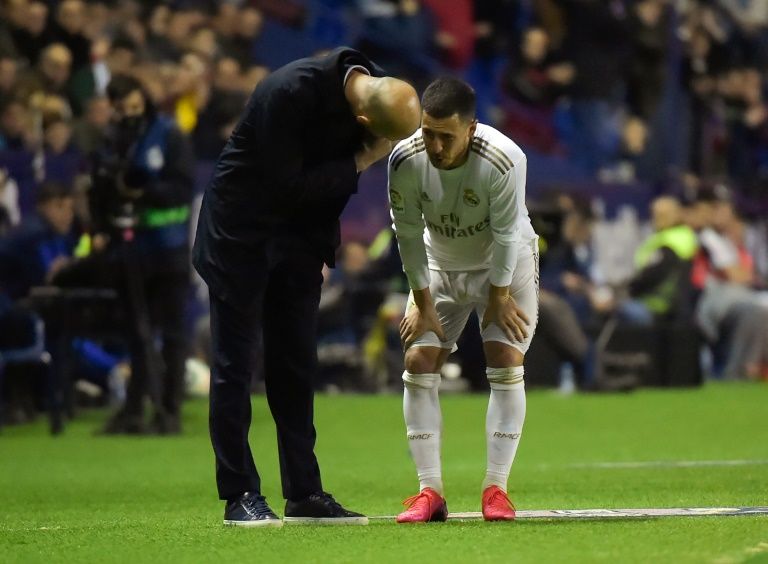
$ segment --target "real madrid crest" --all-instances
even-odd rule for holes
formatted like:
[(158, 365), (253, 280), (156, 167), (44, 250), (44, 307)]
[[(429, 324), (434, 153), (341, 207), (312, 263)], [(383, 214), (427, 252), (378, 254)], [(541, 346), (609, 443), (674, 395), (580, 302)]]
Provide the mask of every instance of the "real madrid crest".
[(479, 198), (475, 192), (471, 189), (464, 189), (463, 200), (465, 204), (471, 207), (477, 207), (480, 202)]

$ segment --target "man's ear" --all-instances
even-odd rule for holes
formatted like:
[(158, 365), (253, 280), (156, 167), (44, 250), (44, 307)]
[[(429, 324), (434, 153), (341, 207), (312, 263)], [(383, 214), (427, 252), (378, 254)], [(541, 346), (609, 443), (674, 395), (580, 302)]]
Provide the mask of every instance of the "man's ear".
[(358, 123), (367, 128), (371, 127), (370, 126), (370, 119), (363, 115), (357, 115), (355, 118), (357, 122)]
[(469, 136), (472, 137), (474, 136), (478, 124), (478, 120), (474, 119), (471, 124), (469, 128)]

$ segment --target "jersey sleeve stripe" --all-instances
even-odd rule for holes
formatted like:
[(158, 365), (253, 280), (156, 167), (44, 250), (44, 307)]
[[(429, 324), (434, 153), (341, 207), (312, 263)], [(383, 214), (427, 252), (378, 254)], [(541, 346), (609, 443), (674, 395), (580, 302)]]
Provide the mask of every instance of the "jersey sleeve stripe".
[(418, 145), (410, 151), (405, 154), (397, 157), (397, 160), (392, 160), (392, 169), (397, 170), (400, 166), (400, 165), (408, 159), (426, 150), (423, 144), (419, 145)]
[(494, 155), (490, 154), (485, 150), (477, 147), (473, 145), (471, 150), (480, 156), (484, 158), (492, 165), (503, 175), (507, 173), (513, 167), (505, 167)]
[(498, 147), (492, 144), (486, 140), (477, 138), (473, 140), (473, 143), (476, 143), (481, 147), (496, 155), (502, 163), (507, 165), (510, 167), (514, 167), (514, 164), (511, 158)]
[(393, 163), (402, 156), (407, 153), (414, 149), (417, 145), (422, 144), (423, 146), (423, 139), (419, 138), (415, 138), (403, 146), (395, 150), (395, 152), (391, 155), (390, 160)]

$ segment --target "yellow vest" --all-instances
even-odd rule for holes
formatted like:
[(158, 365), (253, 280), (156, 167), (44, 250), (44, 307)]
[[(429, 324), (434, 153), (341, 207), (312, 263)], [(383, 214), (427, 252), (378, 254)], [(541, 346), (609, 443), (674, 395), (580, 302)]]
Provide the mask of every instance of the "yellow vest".
[[(685, 225), (678, 225), (654, 233), (640, 246), (635, 255), (635, 265), (639, 270), (647, 266), (654, 253), (665, 246), (670, 249), (683, 261), (691, 261), (695, 255), (698, 248), (698, 242), (695, 232), (689, 227)], [(670, 310), (678, 286), (680, 273), (676, 271), (672, 273), (655, 289), (653, 293), (639, 298), (653, 314), (662, 315)]]

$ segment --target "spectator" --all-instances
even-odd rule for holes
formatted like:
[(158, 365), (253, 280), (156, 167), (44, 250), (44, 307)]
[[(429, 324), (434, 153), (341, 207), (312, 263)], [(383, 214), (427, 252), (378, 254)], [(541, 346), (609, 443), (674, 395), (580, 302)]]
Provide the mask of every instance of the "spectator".
[(13, 0), (9, 3), (7, 11), (10, 23), (11, 35), (18, 55), (30, 66), (36, 65), (43, 49), (50, 41), (50, 33), (47, 26), (49, 11), (47, 4), (41, 1)]
[(196, 30), (190, 39), (187, 45), (187, 50), (192, 53), (208, 61), (216, 60), (220, 55), (221, 50), (215, 33), (213, 29), (209, 27), (203, 27)]
[(149, 17), (146, 41), (146, 55), (152, 60), (160, 61), (171, 60), (175, 60), (178, 55), (178, 51), (168, 38), (168, 34), (172, 13), (167, 4), (158, 4), (152, 10)]
[(11, 56), (0, 53), (0, 110), (2, 110), (9, 102), (15, 98), (15, 92), (17, 84), (18, 68), (17, 60)]
[(710, 107), (716, 93), (716, 82), (713, 74), (719, 71), (723, 63), (722, 58), (713, 45), (713, 40), (703, 27), (696, 27), (691, 32), (690, 38), (686, 45), (687, 52), (683, 59), (681, 77), (688, 92), (688, 99), (690, 119), (689, 136), (689, 165), (696, 173), (701, 173), (703, 169), (704, 153), (703, 138), (706, 121), (711, 112)]
[(37, 206), (35, 214), (23, 220), (20, 226), (0, 242), (0, 290), (14, 300), (25, 297), (31, 287), (45, 284), (69, 262), (75, 242), (72, 232), (72, 226), (74, 218), (74, 200), (69, 188), (61, 184), (50, 182), (42, 184), (37, 193)]
[(254, 44), (262, 29), (264, 21), (262, 14), (257, 8), (247, 7), (240, 10), (237, 17), (237, 23), (234, 34), (229, 40), (226, 53), (237, 60), (243, 68), (247, 68), (253, 65), (254, 61)]
[(654, 233), (642, 243), (635, 254), (635, 263), (638, 271), (628, 284), (629, 299), (618, 305), (618, 311), (621, 318), (629, 323), (641, 325), (650, 325), (653, 321), (680, 317), (681, 312), (687, 311), (687, 304), (680, 303), (681, 289), (687, 287), (690, 274), (690, 267), (698, 246), (695, 233), (689, 226), (683, 223), (683, 213), (679, 202), (672, 197), (664, 196), (653, 201), (650, 208)]
[(467, 68), (473, 55), (475, 36), (475, 32), (473, 12), (473, 2), (469, 0), (455, 0), (449, 3), (438, 0), (423, 0), (425, 6), (433, 13), (437, 28), (437, 32), (435, 36), (435, 41), (440, 50), (441, 59), (445, 66), (453, 71), (460, 73)]
[[(212, 19), (212, 23), (216, 36), (216, 40), (221, 49), (222, 56), (234, 58), (243, 66), (243, 62), (238, 59), (235, 53), (237, 49), (235, 46), (240, 12), (237, 5), (232, 2), (220, 2), (215, 15)], [(246, 62), (250, 62), (250, 58)]]
[(546, 153), (556, 152), (559, 143), (554, 121), (555, 106), (567, 89), (574, 77), (574, 67), (569, 63), (557, 59), (550, 49), (549, 38), (545, 30), (539, 27), (532, 27), (525, 31), (518, 51), (504, 72), (503, 79), (503, 88), (508, 97), (508, 102), (505, 106), (504, 130), (519, 143)]
[(493, 124), (498, 123), (498, 107), (500, 103), (501, 90), (499, 86), (500, 73), (513, 44), (517, 43), (517, 35), (512, 27), (513, 23), (517, 21), (518, 2), (490, 0), (475, 0), (474, 5), (474, 55), (473, 60), (466, 74), (466, 78), (473, 86), (476, 92), (478, 109), (477, 114), (479, 122)]
[(574, 206), (565, 213), (562, 230), (562, 241), (545, 254), (542, 261), (541, 280), (541, 287), (565, 299), (575, 313), (581, 324), (586, 325), (592, 321), (593, 313), (591, 297), (597, 280), (595, 254), (592, 242), (595, 217), (588, 205), (581, 203)]
[(700, 250), (695, 260), (692, 276), (693, 285), (701, 291), (696, 308), (696, 319), (699, 327), (715, 353), (715, 373), (727, 379), (739, 379), (750, 376), (757, 376), (768, 358), (768, 301), (752, 289), (753, 275), (750, 257), (739, 249), (731, 239), (715, 230), (715, 226), (718, 222), (722, 228), (728, 225), (728, 213), (724, 207), (728, 205), (717, 201), (727, 196), (722, 190), (716, 191), (702, 190), (689, 215), (689, 221), (699, 234)]
[(29, 114), (24, 104), (19, 101), (12, 101), (5, 106), (0, 114), (0, 150), (21, 150), (26, 146), (30, 125)]
[(611, 163), (598, 170), (598, 178), (604, 182), (623, 183), (631, 183), (641, 179), (647, 179), (646, 173), (648, 168), (645, 164), (644, 157), (646, 153), (650, 133), (646, 122), (639, 117), (631, 115), (626, 117), (623, 121), (621, 132), (620, 146)]
[(630, 47), (626, 13), (622, 2), (599, 0), (559, 0), (566, 17), (567, 35), (563, 49), (575, 67), (575, 76), (571, 88), (571, 118), (573, 122), (573, 134), (569, 148), (574, 160), (587, 172), (594, 173), (606, 164), (618, 145), (619, 133), (617, 118), (625, 85), (625, 72), (627, 57)]
[(55, 20), (51, 32), (53, 41), (65, 45), (69, 50), (72, 56), (72, 71), (76, 72), (90, 62), (91, 47), (90, 41), (84, 34), (86, 19), (86, 6), (84, 0), (63, 0), (56, 8)]
[(105, 96), (96, 96), (88, 100), (85, 115), (74, 122), (72, 137), (75, 145), (83, 155), (90, 155), (102, 147), (106, 138), (105, 134), (111, 118), (111, 107), (109, 103), (109, 99)]
[(197, 122), (193, 135), (193, 141), (197, 159), (212, 161), (216, 160), (231, 132), (247, 100), (247, 96), (251, 89), (245, 82), (240, 70), (239, 64), (232, 58), (223, 58), (216, 64), (211, 92), (207, 97), (206, 105), (199, 113)]
[(412, 82), (419, 91), (430, 82), (430, 77), (439, 72), (440, 66), (435, 58), (436, 50), (434, 25), (429, 12), (419, 0), (362, 0), (358, 2), (363, 20), (360, 36), (357, 47), (394, 75), (402, 76)]
[(177, 124), (183, 133), (187, 134), (194, 130), (198, 121), (198, 115), (202, 108), (207, 104), (210, 92), (208, 61), (200, 54), (193, 52), (187, 52), (182, 56), (180, 64), (177, 70), (174, 83), (171, 87), (170, 95), (174, 100), (174, 113)]
[(634, 115), (647, 122), (654, 117), (663, 91), (665, 72), (665, 56), (667, 52), (667, 38), (669, 31), (669, 12), (664, 0), (640, 0), (633, 5), (629, 17), (629, 25), (631, 41), (631, 54), (627, 82), (628, 105), (630, 110)]
[(728, 144), (727, 159), (729, 176), (735, 180), (745, 189), (749, 189), (753, 193), (759, 193), (768, 183), (768, 105), (765, 101), (760, 71), (753, 67), (730, 70), (730, 79), (723, 82), (723, 92), (726, 109), (726, 126), (728, 130)]
[(32, 69), (20, 77), (17, 94), (20, 100), (29, 100), (35, 93), (52, 94), (67, 97), (67, 83), (70, 77), (72, 65), (72, 57), (68, 48), (60, 43), (53, 43), (42, 51), (37, 68)]
[(78, 149), (72, 142), (72, 125), (70, 115), (57, 115), (45, 120), (43, 126), (43, 134), (45, 169), (44, 178), (55, 180), (62, 182), (69, 186), (73, 186), (77, 175), (85, 173), (87, 169), (82, 155)]
[(737, 51), (743, 62), (751, 65), (764, 66), (768, 61), (768, 24), (768, 3), (761, 0), (720, 0), (720, 4), (735, 25), (735, 40)]

